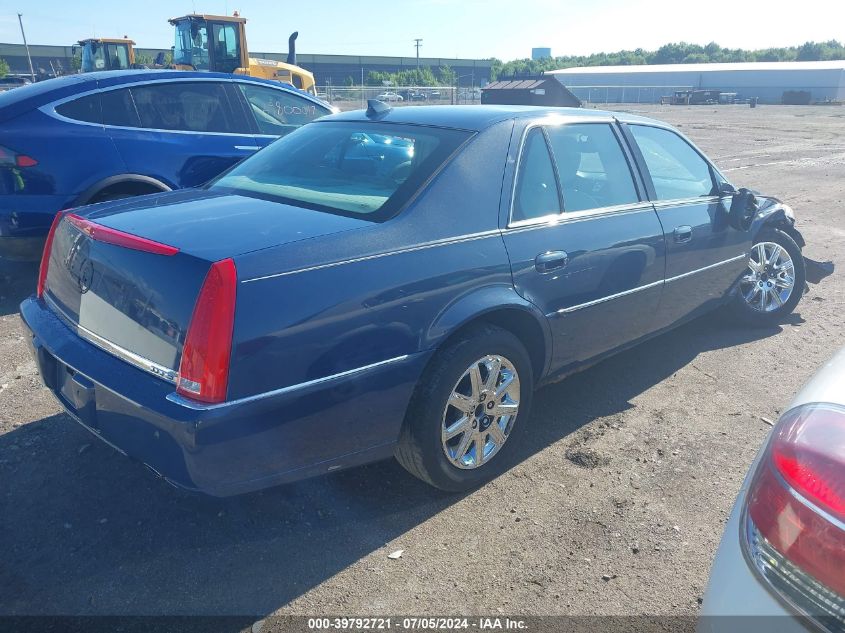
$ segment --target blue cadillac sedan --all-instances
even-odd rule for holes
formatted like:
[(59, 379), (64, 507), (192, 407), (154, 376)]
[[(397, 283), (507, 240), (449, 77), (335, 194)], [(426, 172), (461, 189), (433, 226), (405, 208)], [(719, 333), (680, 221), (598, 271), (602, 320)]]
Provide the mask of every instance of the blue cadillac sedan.
[(22, 302), (21, 313), (43, 380), (72, 417), (108, 444), (145, 463), (174, 484), (220, 496), (239, 493), (394, 456), (414, 475), (443, 490), (466, 490), (494, 478), (512, 464), (537, 387), (724, 304), (749, 325), (773, 323), (794, 309), (805, 286), (803, 242), (787, 204), (734, 187), (690, 141), (666, 124), (644, 118), (596, 111), (503, 106), (397, 108), (374, 102), (368, 110), (334, 115), (301, 127), (201, 188), (92, 205), (57, 215), (45, 248), (36, 295)]
[(70, 75), (22, 87), (0, 95), (0, 257), (37, 261), (53, 218), (59, 210), (87, 204), (202, 185), (250, 154), (303, 124), (332, 112), (331, 106), (291, 86), (274, 81), (216, 73), (161, 70), (123, 70)]

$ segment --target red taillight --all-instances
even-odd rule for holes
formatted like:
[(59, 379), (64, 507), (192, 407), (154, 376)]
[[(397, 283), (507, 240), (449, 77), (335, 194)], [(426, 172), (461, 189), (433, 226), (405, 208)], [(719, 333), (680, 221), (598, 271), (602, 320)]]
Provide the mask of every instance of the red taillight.
[(826, 405), (813, 405), (795, 409), (785, 414), (774, 430), (769, 446), (755, 473), (748, 496), (748, 516), (753, 526), (771, 547), (789, 563), (840, 596), (845, 598), (845, 410)]
[(236, 299), (237, 275), (233, 259), (225, 259), (212, 265), (205, 279), (196, 302), (184, 346), (180, 365), (177, 393), (190, 398), (210, 403), (222, 402), (226, 399)]
[(73, 214), (69, 214), (67, 218), (69, 222), (88, 235), (91, 239), (131, 249), (160, 255), (171, 256), (179, 252), (178, 248), (110, 228)]
[(41, 298), (45, 290), (51, 252), (54, 236), (58, 226), (65, 214), (65, 211), (59, 211), (54, 218), (48, 233), (45, 243), (40, 264), (37, 286), (37, 296)]
[(12, 150), (6, 147), (0, 146), (0, 166), (9, 167), (19, 167), (24, 168), (34, 166), (38, 164), (37, 160), (29, 156), (23, 154), (19, 154)]

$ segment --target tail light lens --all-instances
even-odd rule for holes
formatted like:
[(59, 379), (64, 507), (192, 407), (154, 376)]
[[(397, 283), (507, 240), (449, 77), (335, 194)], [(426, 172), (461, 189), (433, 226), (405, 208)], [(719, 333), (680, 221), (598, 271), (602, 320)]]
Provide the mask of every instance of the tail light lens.
[(202, 402), (217, 403), (225, 400), (227, 391), (236, 299), (237, 275), (233, 259), (225, 259), (212, 265), (205, 279), (196, 302), (183, 349), (177, 388), (179, 394)]
[(74, 214), (70, 214), (66, 217), (70, 223), (94, 240), (127, 248), (160, 255), (171, 256), (179, 252), (178, 248), (157, 242), (98, 224)]
[(817, 405), (796, 408), (784, 415), (774, 429), (767, 448), (755, 472), (747, 498), (745, 548), (753, 563), (778, 594), (806, 614), (845, 628), (845, 409), (831, 405)]
[(40, 299), (45, 291), (50, 257), (54, 236), (58, 226), (65, 215), (65, 211), (59, 211), (54, 218), (48, 233), (45, 243), (40, 264), (37, 286), (37, 295)]
[(0, 145), (0, 167), (17, 167), (24, 168), (34, 166), (38, 164), (37, 160), (27, 155), (17, 153), (6, 147)]

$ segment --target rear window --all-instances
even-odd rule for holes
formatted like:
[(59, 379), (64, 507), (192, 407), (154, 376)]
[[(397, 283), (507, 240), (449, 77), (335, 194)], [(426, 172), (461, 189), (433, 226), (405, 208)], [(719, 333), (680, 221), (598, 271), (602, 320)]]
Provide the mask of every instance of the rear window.
[(393, 215), (472, 134), (464, 131), (424, 127), (363, 122), (321, 122), (303, 126), (236, 166), (211, 184), (210, 188), (277, 200), (298, 206), (380, 221)]
[(102, 123), (102, 116), (100, 94), (91, 94), (56, 106), (55, 110), (58, 114), (71, 119), (79, 121), (95, 123)]

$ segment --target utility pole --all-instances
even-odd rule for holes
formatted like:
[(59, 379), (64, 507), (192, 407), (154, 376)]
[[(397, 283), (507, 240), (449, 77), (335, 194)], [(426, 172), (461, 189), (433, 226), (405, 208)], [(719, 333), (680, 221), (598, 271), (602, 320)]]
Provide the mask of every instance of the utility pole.
[(24, 29), (22, 22), (22, 14), (18, 13), (19, 22), (22, 35), (27, 55), (31, 77), (32, 82), (35, 83), (35, 76), (30, 53), (27, 42)]
[(420, 64), (419, 55), (419, 50), (422, 45), (421, 42), (424, 40), (421, 38), (416, 38), (414, 39), (416, 50), (416, 68), (419, 77)]

